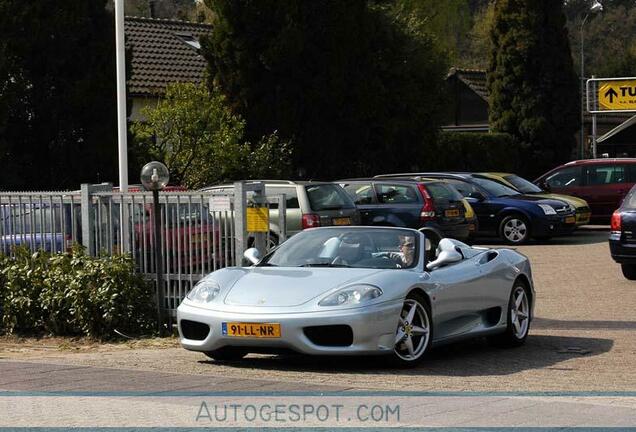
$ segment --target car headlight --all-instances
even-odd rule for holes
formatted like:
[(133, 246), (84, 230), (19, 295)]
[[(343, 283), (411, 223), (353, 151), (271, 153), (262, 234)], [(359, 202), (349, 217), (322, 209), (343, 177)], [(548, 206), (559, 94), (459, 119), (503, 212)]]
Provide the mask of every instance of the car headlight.
[(354, 285), (339, 290), (322, 299), (318, 305), (322, 306), (357, 305), (372, 300), (382, 295), (383, 291), (378, 287), (371, 285)]
[(555, 215), (557, 214), (555, 210), (552, 206), (545, 204), (538, 204), (538, 205), (543, 211), (545, 215)]
[(216, 281), (204, 279), (197, 284), (186, 296), (190, 300), (196, 302), (204, 303), (208, 303), (214, 299), (218, 295), (220, 291), (220, 286)]

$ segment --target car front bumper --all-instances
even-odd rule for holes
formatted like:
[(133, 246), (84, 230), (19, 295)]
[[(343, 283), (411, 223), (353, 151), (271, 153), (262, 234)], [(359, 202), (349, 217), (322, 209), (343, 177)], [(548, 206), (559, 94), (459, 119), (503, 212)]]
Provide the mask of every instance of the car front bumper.
[[(368, 306), (350, 309), (297, 313), (265, 313), (259, 314), (249, 313), (215, 311), (184, 303), (178, 307), (177, 316), (181, 346), (188, 350), (206, 352), (229, 346), (246, 348), (248, 352), (252, 349), (262, 352), (290, 349), (297, 352), (308, 354), (339, 355), (358, 354), (376, 354), (389, 353), (393, 351), (395, 334), (398, 323), (398, 317), (403, 304), (402, 299)], [(346, 325), (350, 327), (353, 334), (353, 344), (346, 346), (330, 346), (314, 344), (306, 335), (304, 329), (308, 327)], [(254, 338), (222, 335), (222, 324), (230, 322), (249, 323), (280, 323), (281, 338)], [(206, 335), (198, 340), (185, 338), (182, 326), (183, 319), (205, 324), (210, 328)]]
[[(548, 237), (560, 235), (569, 234), (573, 232), (577, 226), (574, 214), (564, 216), (555, 216), (543, 218), (537, 218), (532, 221), (532, 236), (539, 237)], [(569, 223), (565, 221), (569, 219)]]
[(576, 209), (576, 225), (577, 227), (588, 224), (590, 223), (591, 213), (589, 207), (582, 207)]

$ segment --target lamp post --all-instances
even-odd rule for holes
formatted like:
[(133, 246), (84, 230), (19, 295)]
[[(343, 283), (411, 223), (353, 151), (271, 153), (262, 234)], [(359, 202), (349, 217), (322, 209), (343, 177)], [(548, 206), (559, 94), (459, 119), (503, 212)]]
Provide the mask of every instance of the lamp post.
[(594, 0), (592, 5), (582, 21), (580, 27), (580, 81), (581, 103), (581, 116), (580, 139), (580, 149), (579, 153), (580, 159), (584, 159), (584, 117), (586, 102), (585, 97), (586, 99), (584, 84), (585, 80), (584, 69), (584, 26), (591, 12), (592, 13), (597, 13), (603, 11), (603, 6), (598, 0)]
[(159, 199), (159, 191), (165, 188), (169, 180), (169, 170), (165, 165), (157, 161), (153, 161), (145, 165), (141, 170), (140, 179), (142, 184), (146, 190), (152, 191), (153, 195), (153, 207), (154, 219), (153, 224), (154, 228), (153, 233), (153, 239), (155, 260), (156, 278), (156, 292), (157, 310), (158, 328), (160, 337), (164, 335), (163, 323), (163, 305), (164, 301), (163, 274), (161, 254), (161, 223)]

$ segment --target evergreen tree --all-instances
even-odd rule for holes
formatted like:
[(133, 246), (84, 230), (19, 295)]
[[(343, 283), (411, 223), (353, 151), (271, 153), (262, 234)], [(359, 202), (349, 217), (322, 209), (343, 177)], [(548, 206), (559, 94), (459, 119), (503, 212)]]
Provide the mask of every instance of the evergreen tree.
[(292, 139), (295, 146), (294, 154), (299, 177), (330, 178), (413, 168), (425, 157), (422, 142), (432, 140), (438, 127), (442, 110), (437, 109), (441, 99), (443, 78), (447, 70), (443, 57), (431, 38), (412, 21), (390, 14), (391, 8), (381, 4), (371, 6), (364, 0), (343, 1), (335, 0), (206, 0), (216, 17), (211, 37), (202, 41), (203, 53), (209, 64), (211, 83), (219, 86), (226, 95), (232, 108), (246, 119), (248, 138), (253, 142), (277, 129), (283, 140)]
[(54, 0), (25, 1), (21, 0), (0, 0), (0, 165), (0, 188), (40, 188), (44, 189), (77, 188), (82, 181), (112, 180), (116, 173), (116, 123), (114, 47), (114, 19), (106, 10), (106, 0), (69, 0), (62, 2)]
[(493, 48), (491, 56), (488, 83), (490, 91), (490, 121), (493, 131), (510, 133), (523, 143), (528, 153), (528, 174), (538, 173), (570, 159), (575, 142), (575, 134), (579, 127), (580, 103), (577, 77), (574, 71), (562, 3), (554, 0), (496, 0), (494, 18), (491, 34)]

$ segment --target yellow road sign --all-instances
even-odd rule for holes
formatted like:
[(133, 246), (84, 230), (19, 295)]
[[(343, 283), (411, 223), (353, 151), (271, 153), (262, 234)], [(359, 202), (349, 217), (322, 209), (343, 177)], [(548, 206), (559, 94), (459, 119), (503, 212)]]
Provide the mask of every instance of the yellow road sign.
[(636, 80), (617, 80), (615, 81), (606, 81), (599, 84), (598, 91), (598, 97), (599, 107), (603, 110), (636, 110)]
[(247, 223), (247, 232), (269, 232), (269, 209), (266, 207), (248, 207), (246, 215)]

